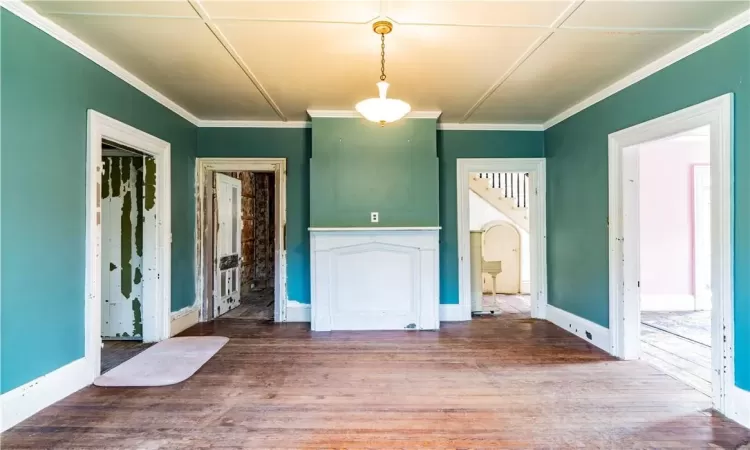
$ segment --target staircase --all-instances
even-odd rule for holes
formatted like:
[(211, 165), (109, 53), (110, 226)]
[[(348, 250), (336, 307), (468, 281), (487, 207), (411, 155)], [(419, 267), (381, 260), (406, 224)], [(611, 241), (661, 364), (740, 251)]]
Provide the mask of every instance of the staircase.
[(504, 172), (502, 173), (486, 173), (472, 174), (469, 181), (470, 189), (507, 217), (517, 226), (528, 233), (529, 229), (529, 173)]

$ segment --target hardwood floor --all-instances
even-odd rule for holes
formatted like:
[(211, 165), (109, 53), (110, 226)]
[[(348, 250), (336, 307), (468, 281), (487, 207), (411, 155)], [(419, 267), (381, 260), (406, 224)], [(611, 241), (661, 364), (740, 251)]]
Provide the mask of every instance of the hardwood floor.
[(368, 448), (373, 449), (428, 448), (496, 449), (633, 448), (734, 448), (750, 440), (750, 431), (710, 411), (707, 397), (640, 361), (618, 361), (550, 323), (512, 314), (480, 317), (465, 323), (444, 323), (439, 332), (346, 332), (310, 333), (308, 324), (275, 325), (248, 320), (222, 319), (189, 328), (184, 335), (221, 335), (231, 337), (229, 343), (192, 378), (175, 386), (136, 389), (89, 387), (48, 408), (3, 435), (1, 448), (180, 449), (213, 448)]
[(154, 344), (148, 343), (144, 343), (140, 341), (126, 341), (104, 340), (101, 355), (101, 373), (105, 373), (113, 368), (130, 359), (148, 348)]
[(711, 380), (712, 376), (711, 364), (711, 347), (652, 327), (646, 324), (642, 324), (641, 331), (641, 348), (642, 352), (641, 359), (669, 375), (687, 384), (708, 396), (712, 394)]

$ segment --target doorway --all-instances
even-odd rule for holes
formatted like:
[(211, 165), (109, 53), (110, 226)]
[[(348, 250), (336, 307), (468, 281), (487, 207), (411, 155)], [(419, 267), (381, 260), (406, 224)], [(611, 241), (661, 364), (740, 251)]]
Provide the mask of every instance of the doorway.
[(202, 322), (217, 318), (286, 321), (286, 266), (285, 229), (286, 219), (285, 196), (285, 159), (239, 159), (229, 158), (211, 159), (199, 158), (197, 164), (199, 189), (198, 220), (200, 226), (198, 244), (198, 269), (199, 277), (197, 289), (200, 294), (201, 314)]
[(144, 227), (152, 228), (156, 217), (152, 212), (156, 202), (146, 202), (146, 190), (148, 182), (156, 179), (154, 157), (127, 146), (103, 139), (101, 151), (102, 156), (101, 193), (101, 274), (101, 336), (104, 341), (102, 348), (101, 371), (105, 372), (146, 349), (150, 344), (143, 342), (143, 303), (155, 301), (144, 296), (143, 282), (144, 268), (144, 245), (153, 245), (153, 242), (144, 242), (144, 236), (153, 237), (151, 233), (144, 233)]
[(457, 159), (459, 274), (459, 303), (461, 320), (469, 320), (472, 316), (510, 313), (544, 319), (546, 312), (546, 282), (545, 163), (543, 158), (515, 159)]
[[(610, 298), (611, 354), (624, 359), (644, 359), (711, 396), (716, 409), (731, 416), (734, 412), (735, 387), (734, 382), (731, 220), (731, 177), (732, 95), (728, 94), (700, 104), (612, 134), (609, 140)], [(693, 159), (687, 157), (686, 147), (690, 142), (698, 145)]]
[(214, 317), (274, 321), (274, 298), (275, 188), (275, 174), (271, 172), (240, 171), (236, 172), (215, 173), (215, 199), (217, 227), (215, 231), (215, 251), (219, 264), (214, 276), (214, 283), (218, 285), (217, 301), (214, 307)]
[(528, 315), (530, 311), (530, 285), (529, 186), (529, 174), (522, 172), (479, 172), (469, 174), (470, 255), (472, 294), (472, 315), (498, 314), (502, 312)]
[(168, 338), (170, 331), (171, 230), (170, 215), (170, 144), (102, 114), (89, 110), (88, 119), (86, 202), (86, 346), (85, 357), (93, 378), (144, 350), (151, 343)]
[(653, 366), (707, 395), (711, 396), (711, 334), (710, 199), (710, 127), (704, 126), (668, 137), (643, 143), (632, 149), (637, 159), (638, 208), (639, 264), (641, 328), (641, 358)]

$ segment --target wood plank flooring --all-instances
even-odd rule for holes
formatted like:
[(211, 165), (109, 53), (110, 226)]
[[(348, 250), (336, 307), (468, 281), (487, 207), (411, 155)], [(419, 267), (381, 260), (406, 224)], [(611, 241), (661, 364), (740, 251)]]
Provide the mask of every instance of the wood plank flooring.
[(104, 340), (101, 355), (101, 373), (105, 373), (113, 368), (130, 359), (154, 344), (148, 343), (144, 343), (140, 341), (128, 341)]
[(221, 319), (189, 328), (184, 335), (219, 335), (231, 337), (229, 343), (192, 378), (175, 386), (136, 389), (89, 387), (48, 408), (2, 435), (2, 448), (170, 449), (257, 448), (315, 449), (322, 448), (393, 449), (406, 448), (517, 449), (736, 448), (750, 440), (750, 431), (711, 412), (708, 398), (641, 361), (618, 361), (550, 323), (512, 314), (480, 317), (466, 323), (444, 323), (439, 332), (345, 332), (311, 333), (307, 324), (276, 325), (247, 320)]
[(652, 327), (646, 324), (641, 325), (641, 344), (642, 352), (641, 359), (673, 377), (691, 386), (709, 397), (712, 391), (711, 382), (712, 373), (711, 366), (711, 347), (675, 335)]

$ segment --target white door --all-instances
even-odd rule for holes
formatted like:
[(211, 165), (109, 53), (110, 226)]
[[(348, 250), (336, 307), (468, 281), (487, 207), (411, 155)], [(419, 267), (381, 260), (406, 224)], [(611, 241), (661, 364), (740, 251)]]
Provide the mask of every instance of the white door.
[[(506, 222), (498, 222), (485, 230), (483, 237), (482, 256), (485, 261), (502, 261), (502, 272), (496, 276), (495, 292), (503, 294), (518, 294), (520, 290), (520, 234), (513, 224)], [(492, 285), (492, 276), (483, 273), (485, 292), (493, 292)]]
[(101, 213), (101, 336), (106, 339), (143, 339), (143, 307), (144, 301), (143, 278), (145, 274), (143, 266), (144, 243), (144, 209), (143, 162), (139, 157), (103, 157)]
[(711, 234), (710, 230), (711, 218), (711, 198), (710, 165), (695, 165), (694, 170), (694, 253), (695, 310), (702, 310), (711, 309)]
[(219, 316), (239, 305), (240, 296), (241, 268), (241, 237), (242, 231), (241, 208), (241, 199), (242, 189), (240, 180), (221, 174), (215, 174), (217, 214), (217, 224), (215, 246), (214, 318)]

